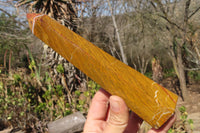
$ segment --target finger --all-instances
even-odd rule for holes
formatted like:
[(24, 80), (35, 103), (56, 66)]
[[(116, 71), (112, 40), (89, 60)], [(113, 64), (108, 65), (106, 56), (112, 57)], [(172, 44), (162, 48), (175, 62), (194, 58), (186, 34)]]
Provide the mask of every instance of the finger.
[(105, 128), (104, 133), (123, 133), (123, 132), (127, 126), (128, 125), (128, 121), (129, 113), (128, 108), (125, 103), (120, 97), (116, 96), (111, 96), (109, 102), (110, 100), (110, 109), (108, 117), (107, 124)]
[(95, 95), (93, 99), (92, 98), (92, 103), (91, 103), (87, 118), (86, 122), (84, 126), (84, 133), (89, 132), (102, 132), (104, 130), (105, 124), (105, 120), (107, 116), (108, 107), (108, 103), (110, 94), (104, 90), (102, 89), (100, 89)]
[(167, 133), (168, 129), (169, 130), (176, 120), (176, 115), (173, 115), (163, 126), (158, 129), (152, 129), (147, 133)]
[(139, 130), (141, 123), (142, 125), (143, 120), (137, 115), (133, 112), (131, 112), (129, 119), (127, 129), (126, 127), (125, 133), (137, 133), (138, 129)]
[(102, 89), (100, 89), (95, 95), (93, 99), (92, 98), (92, 103), (91, 103), (87, 118), (89, 120), (104, 120), (106, 119), (108, 106), (109, 98), (110, 94), (104, 90)]

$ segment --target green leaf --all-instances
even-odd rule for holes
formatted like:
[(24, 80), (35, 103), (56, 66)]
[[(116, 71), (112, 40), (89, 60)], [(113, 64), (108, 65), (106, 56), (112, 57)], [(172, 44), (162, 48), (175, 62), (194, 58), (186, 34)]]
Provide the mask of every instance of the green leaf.
[(14, 74), (13, 76), (15, 83), (19, 83), (21, 80), (21, 76), (17, 74)]
[(84, 96), (89, 97), (90, 95), (89, 91), (85, 91), (84, 94)]
[(174, 130), (171, 128), (170, 128), (167, 133), (174, 133)]
[(50, 106), (54, 105), (53, 104), (51, 101), (47, 104)]
[(185, 106), (181, 106), (179, 109), (180, 112), (183, 113), (187, 110), (186, 109)]
[(191, 124), (193, 124), (193, 120), (192, 119), (188, 119), (188, 123)]
[(179, 117), (183, 120), (186, 120), (187, 119), (187, 115), (182, 115)]
[(84, 105), (85, 101), (86, 100), (79, 100), (79, 104), (82, 105)]
[(0, 82), (0, 90), (3, 90), (3, 82)]
[(16, 101), (12, 101), (12, 104), (15, 105), (16, 103)]
[(76, 90), (75, 93), (75, 95), (79, 97), (81, 93), (79, 90)]
[(7, 120), (11, 120), (12, 118), (13, 117), (9, 116), (8, 115)]
[(61, 73), (62, 75), (64, 72), (64, 66), (63, 68), (62, 64), (58, 64), (57, 69), (56, 67), (57, 72)]
[(64, 114), (64, 116), (71, 114), (73, 112), (70, 110), (66, 110)]
[(22, 112), (21, 111), (20, 116), (24, 116), (24, 112)]
[(70, 106), (70, 104), (68, 103), (66, 103), (66, 108), (69, 108)]

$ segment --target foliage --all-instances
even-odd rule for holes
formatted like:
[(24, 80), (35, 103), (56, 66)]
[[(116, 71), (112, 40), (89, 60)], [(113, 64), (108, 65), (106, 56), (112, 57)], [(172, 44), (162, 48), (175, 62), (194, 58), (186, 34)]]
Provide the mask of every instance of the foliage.
[(174, 69), (172, 68), (170, 69), (165, 69), (164, 72), (164, 78), (172, 77), (176, 77), (176, 74)]
[(181, 106), (179, 109), (180, 113), (180, 121), (176, 122), (173, 126), (168, 132), (169, 133), (185, 133), (192, 132), (194, 128), (193, 121), (192, 119), (188, 119), (188, 112), (187, 114), (185, 106)]
[(97, 90), (98, 91), (100, 88), (100, 86), (93, 81), (91, 80), (89, 81), (88, 82), (88, 90), (87, 90), (83, 92), (82, 92), (78, 90), (75, 91), (75, 95), (78, 99), (78, 101), (76, 100), (78, 103), (76, 107), (76, 109), (84, 113), (85, 114), (87, 114), (89, 107), (89, 103), (93, 97)]
[(34, 106), (35, 106), (33, 102), (34, 102), (35, 95), (32, 92), (36, 91), (31, 89), (33, 89), (33, 87), (32, 86), (24, 83), (25, 84), (21, 84), (23, 83), (21, 76), (17, 74), (14, 74), (12, 79), (6, 81), (1, 79), (0, 82), (1, 86), (0, 84), (0, 116), (3, 120), (8, 122), (12, 124), (14, 128), (15, 127), (22, 128), (22, 129), (26, 126), (29, 124), (25, 125), (25, 123), (28, 123), (30, 124), (30, 127), (37, 119), (36, 115), (33, 112)]
[(28, 40), (26, 35), (28, 31), (27, 29), (21, 28), (23, 27), (19, 25), (12, 19), (16, 19), (16, 17), (15, 15), (11, 16), (7, 16), (6, 14), (2, 13), (0, 13), (0, 53), (4, 53), (2, 52), (8, 49), (13, 51), (14, 52), (18, 52), (20, 51), (22, 46), (24, 43), (28, 43)]
[[(9, 59), (9, 69), (11, 66), (11, 61), (12, 59), (12, 64), (20, 63), (16, 61), (22, 60), (20, 58), (20, 53), (22, 54), (25, 43), (26, 44), (30, 43), (30, 39), (28, 35), (27, 37), (27, 33), (30, 32), (23, 26), (16, 22), (17, 18), (17, 16), (13, 14), (8, 15), (5, 13), (0, 13), (0, 64), (8, 64), (8, 57)], [(4, 60), (3, 58), (4, 56)]]
[(200, 71), (189, 71), (188, 74), (188, 76), (196, 81), (200, 81)]
[[(3, 120), (7, 121), (15, 127), (17, 127), (31, 131), (42, 132), (46, 132), (46, 127), (48, 122), (65, 116), (77, 111), (81, 111), (83, 114), (87, 114), (88, 108), (89, 108), (89, 104), (96, 91), (101, 87), (93, 81), (88, 81), (88, 89), (85, 91), (78, 90), (74, 90), (69, 94), (62, 85), (56, 85), (50, 76), (46, 71), (45, 76), (38, 79), (36, 76), (33, 76), (35, 71), (28, 74), (23, 73), (15, 71), (17, 72), (13, 73), (11, 79), (8, 74), (1, 73), (0, 77), (4, 76), (4, 78), (0, 78), (0, 116)], [(33, 65), (28, 68), (38, 68)], [(40, 120), (42, 125), (38, 125)], [(70, 97), (71, 101), (68, 100), (68, 97)]]
[(145, 75), (146, 76), (151, 79), (152, 79), (152, 72), (146, 72)]
[(63, 68), (62, 64), (58, 64), (57, 69), (56, 67), (57, 72), (61, 73), (62, 75), (64, 72), (64, 66)]

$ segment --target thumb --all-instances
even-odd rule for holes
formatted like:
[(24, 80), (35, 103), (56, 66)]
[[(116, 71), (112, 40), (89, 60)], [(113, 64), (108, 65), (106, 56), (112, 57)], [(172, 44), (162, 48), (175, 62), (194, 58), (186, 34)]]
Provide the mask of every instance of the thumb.
[(104, 133), (123, 133), (126, 128), (128, 124), (129, 113), (128, 108), (122, 98), (121, 98), (117, 96), (111, 96), (110, 99), (110, 110), (108, 116), (107, 123), (105, 128)]

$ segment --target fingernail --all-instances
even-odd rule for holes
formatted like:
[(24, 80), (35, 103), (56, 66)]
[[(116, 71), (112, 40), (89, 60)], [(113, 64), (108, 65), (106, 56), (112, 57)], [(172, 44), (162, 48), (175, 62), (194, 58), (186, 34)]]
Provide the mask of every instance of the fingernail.
[(117, 113), (120, 112), (120, 106), (119, 102), (114, 100), (115, 99), (112, 99), (110, 104), (112, 111)]

